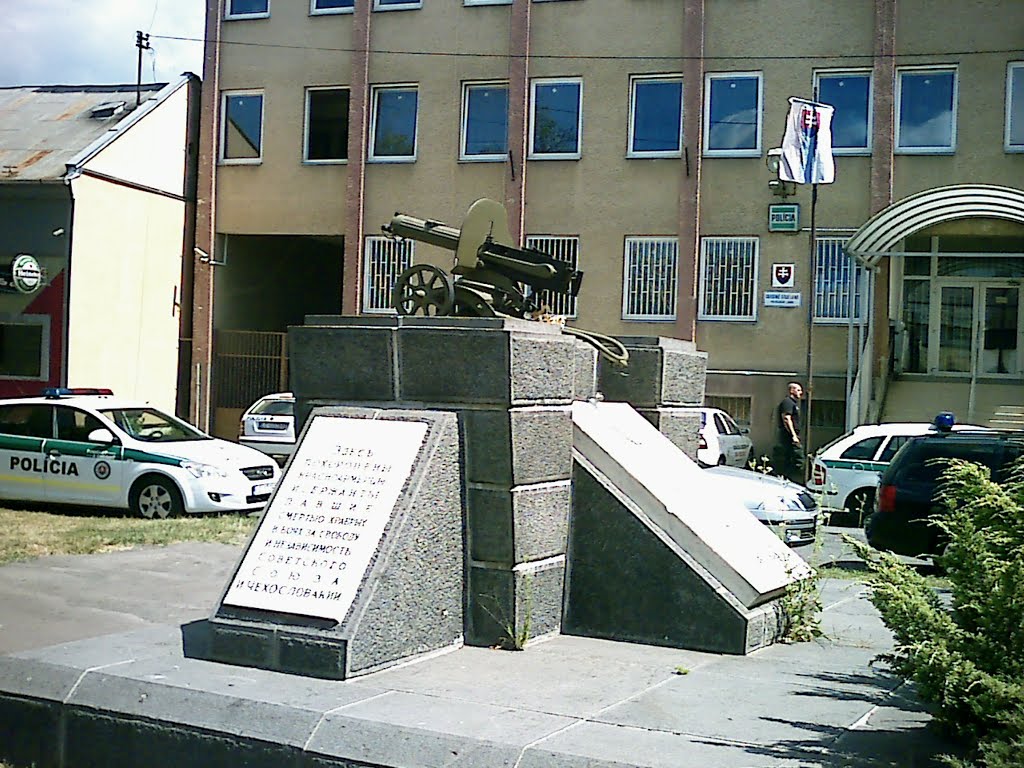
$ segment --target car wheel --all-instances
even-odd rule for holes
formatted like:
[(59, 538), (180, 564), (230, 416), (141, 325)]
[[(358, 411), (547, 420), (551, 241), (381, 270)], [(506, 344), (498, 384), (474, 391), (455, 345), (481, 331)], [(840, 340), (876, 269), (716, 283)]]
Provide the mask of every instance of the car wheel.
[(832, 525), (844, 525), (856, 527), (861, 527), (872, 509), (875, 493), (874, 489), (860, 489), (848, 495), (841, 520), (832, 519)]
[(158, 518), (162, 519), (180, 515), (184, 508), (180, 492), (172, 482), (162, 477), (152, 475), (140, 479), (132, 488), (129, 501), (131, 511), (135, 514), (145, 518)]
[(720, 453), (717, 463), (718, 466), (722, 466), (726, 465), (726, 459), (724, 455)]

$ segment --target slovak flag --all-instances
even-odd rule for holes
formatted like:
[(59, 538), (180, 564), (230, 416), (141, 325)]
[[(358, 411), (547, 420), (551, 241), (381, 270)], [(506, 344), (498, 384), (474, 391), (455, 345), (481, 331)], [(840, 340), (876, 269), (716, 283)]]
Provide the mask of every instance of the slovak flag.
[(831, 124), (834, 111), (833, 106), (791, 97), (779, 168), (780, 180), (805, 184), (832, 183), (835, 179), (835, 167), (832, 150)]

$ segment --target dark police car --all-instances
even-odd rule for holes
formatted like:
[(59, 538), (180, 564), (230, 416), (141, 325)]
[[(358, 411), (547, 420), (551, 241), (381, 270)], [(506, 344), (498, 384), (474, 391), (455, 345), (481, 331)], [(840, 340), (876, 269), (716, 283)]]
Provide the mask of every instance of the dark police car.
[(977, 463), (989, 468), (995, 481), (1005, 481), (1014, 461), (1024, 456), (1024, 431), (987, 429), (952, 431), (953, 414), (944, 413), (936, 418), (937, 431), (911, 439), (896, 454), (888, 467), (881, 476), (873, 513), (865, 520), (865, 531), (868, 543), (874, 548), (909, 556), (934, 556), (940, 554), (946, 543), (942, 531), (928, 519), (941, 508), (936, 500), (941, 473), (948, 467), (948, 459), (958, 459)]

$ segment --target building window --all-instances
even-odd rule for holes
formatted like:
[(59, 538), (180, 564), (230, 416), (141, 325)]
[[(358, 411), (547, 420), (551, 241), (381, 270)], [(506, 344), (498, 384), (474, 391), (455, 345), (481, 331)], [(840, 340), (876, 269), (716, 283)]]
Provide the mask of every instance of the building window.
[(821, 323), (848, 322), (852, 279), (854, 302), (855, 322), (862, 322), (864, 309), (862, 302), (863, 267), (844, 251), (845, 238), (817, 238), (816, 249), (814, 312), (815, 321)]
[(812, 427), (824, 428), (836, 430), (842, 430), (846, 428), (846, 404), (844, 400), (836, 400), (814, 399), (810, 412), (810, 422)]
[(418, 9), (422, 7), (422, 0), (374, 0), (374, 10), (380, 11), (389, 10), (399, 10)]
[(311, 163), (334, 163), (346, 161), (348, 156), (348, 137), (349, 88), (309, 88), (306, 92), (306, 125), (303, 161)]
[(225, 8), (225, 20), (269, 17), (269, 6), (270, 0), (227, 0)]
[(395, 314), (392, 298), (393, 289), (399, 275), (412, 264), (414, 253), (414, 240), (397, 240), (381, 236), (368, 236), (365, 241), (364, 260), (364, 277), (362, 307), (364, 313), (381, 314)]
[(955, 68), (915, 68), (898, 70), (896, 94), (896, 151), (906, 154), (949, 154), (955, 150), (956, 133), (957, 75)]
[(871, 74), (865, 71), (824, 71), (815, 73), (815, 87), (818, 101), (835, 107), (832, 123), (832, 145), (834, 154), (841, 155), (871, 154), (872, 95)]
[(711, 156), (754, 157), (761, 155), (762, 76), (761, 72), (706, 74), (704, 116), (704, 155)]
[[(541, 251), (553, 258), (567, 263), (575, 269), (579, 264), (579, 236), (571, 236), (531, 235), (526, 237), (525, 247)], [(545, 290), (540, 292), (537, 298), (538, 305), (552, 315), (573, 318), (577, 316), (577, 297)]]
[(579, 78), (569, 79), (541, 79), (532, 81), (532, 93), (530, 119), (530, 137), (529, 158), (534, 159), (579, 159), (581, 154), (582, 102), (582, 82)]
[(622, 317), (626, 320), (655, 321), (670, 321), (676, 319), (676, 307), (678, 288), (678, 237), (627, 237), (625, 243)]
[(628, 157), (677, 157), (681, 155), (682, 139), (682, 79), (680, 75), (640, 76), (631, 78), (630, 111)]
[(700, 306), (698, 319), (740, 321), (756, 319), (757, 275), (758, 263), (758, 241), (757, 237), (723, 238), (702, 238), (700, 273)]
[(9, 315), (0, 318), (0, 377), (10, 379), (47, 380), (49, 376), (49, 343), (50, 317), (45, 315)]
[(505, 161), (508, 157), (508, 85), (504, 83), (466, 83), (463, 88), (462, 122), (460, 159), (480, 161)]
[(320, 15), (346, 13), (352, 13), (354, 10), (354, 0), (311, 0), (310, 15)]
[(464, 6), (493, 5), (512, 4), (512, 0), (463, 0)]
[(251, 92), (231, 92), (223, 94), (221, 136), (221, 161), (227, 163), (260, 163), (262, 155), (263, 93)]
[(370, 130), (370, 160), (384, 162), (413, 162), (416, 156), (416, 142), (418, 91), (415, 85), (383, 86), (372, 88), (372, 116)]
[(1024, 152), (1024, 62), (1010, 62), (1007, 69), (1006, 104), (1005, 137), (1005, 147), (1007, 152)]
[(734, 421), (743, 426), (749, 426), (751, 422), (751, 416), (752, 396), (719, 395), (705, 395), (705, 407), (719, 409), (730, 415)]

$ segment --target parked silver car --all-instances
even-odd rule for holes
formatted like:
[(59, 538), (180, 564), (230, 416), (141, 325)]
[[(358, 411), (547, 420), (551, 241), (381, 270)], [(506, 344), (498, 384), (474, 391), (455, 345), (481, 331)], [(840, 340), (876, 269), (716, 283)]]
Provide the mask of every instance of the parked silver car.
[(742, 468), (715, 465), (704, 470), (720, 479), (724, 492), (737, 496), (755, 517), (772, 528), (787, 545), (796, 546), (815, 542), (819, 508), (815, 497), (803, 487), (785, 479)]
[(294, 451), (296, 441), (294, 411), (295, 399), (291, 391), (264, 395), (242, 413), (239, 428), (239, 443), (269, 455), (283, 466)]

